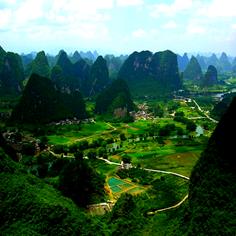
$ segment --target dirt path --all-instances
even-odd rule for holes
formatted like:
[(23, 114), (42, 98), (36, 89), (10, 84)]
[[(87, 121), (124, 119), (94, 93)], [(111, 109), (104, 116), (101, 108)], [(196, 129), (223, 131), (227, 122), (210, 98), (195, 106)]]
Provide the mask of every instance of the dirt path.
[[(176, 204), (172, 206), (156, 210), (157, 211), (151, 211), (146, 214), (150, 215), (154, 215), (160, 212), (166, 211), (177, 208), (182, 204), (183, 204), (188, 197), (188, 193), (181, 201)], [(152, 172), (163, 173), (177, 176), (178, 177), (183, 178), (187, 180), (189, 180), (189, 177), (173, 172), (166, 171), (160, 170), (151, 169), (143, 168), (144, 170)], [(107, 164), (112, 165), (116, 165), (120, 166), (121, 165), (120, 163), (112, 162), (106, 159), (102, 158), (97, 158), (99, 159), (106, 162)]]
[(193, 99), (192, 100), (196, 106), (198, 110), (204, 114), (208, 119), (215, 123), (218, 123), (218, 121), (212, 118), (204, 111), (202, 109), (197, 102)]
[(146, 214), (148, 215), (154, 215), (160, 212), (166, 211), (177, 208), (182, 204), (183, 204), (188, 197), (188, 193), (181, 201), (173, 206), (165, 208), (159, 209), (155, 211), (151, 211)]
[(120, 163), (112, 162), (108, 160), (101, 157), (96, 158), (105, 162), (110, 165), (116, 165), (121, 166), (121, 164)]
[(154, 172), (167, 174), (174, 175), (178, 177), (179, 177), (189, 180), (189, 177), (183, 175), (173, 172), (166, 171), (160, 170), (151, 169), (143, 168), (145, 170), (150, 172)]
[(99, 136), (110, 133), (118, 129), (109, 123), (106, 123), (106, 125), (110, 127), (111, 128), (113, 129), (111, 130), (106, 130), (101, 133), (95, 134), (94, 134), (80, 138), (76, 139), (75, 142), (76, 142), (88, 139), (88, 138), (92, 138), (93, 136), (93, 138), (97, 136)]

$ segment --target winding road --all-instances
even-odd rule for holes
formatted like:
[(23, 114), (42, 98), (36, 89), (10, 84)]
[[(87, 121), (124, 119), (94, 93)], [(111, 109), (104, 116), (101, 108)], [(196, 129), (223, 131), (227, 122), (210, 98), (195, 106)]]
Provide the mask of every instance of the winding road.
[(184, 202), (188, 197), (188, 193), (180, 202), (173, 206), (165, 208), (159, 209), (155, 211), (151, 211), (146, 214), (149, 215), (154, 215), (160, 212), (166, 211), (177, 208), (183, 203), (184, 203)]
[[(177, 208), (187, 200), (188, 196), (188, 193), (181, 201), (176, 204), (172, 206), (160, 209), (153, 211), (148, 212), (147, 215), (154, 215), (160, 212), (162, 212)], [(153, 169), (143, 168), (145, 170), (150, 172), (163, 173), (177, 176), (178, 177), (183, 178), (187, 180), (189, 180), (189, 177), (173, 172), (166, 171)], [(121, 164), (119, 163), (113, 162), (106, 159), (100, 157), (98, 159), (103, 161), (110, 165), (114, 165), (121, 166)]]
[(204, 114), (208, 119), (215, 123), (218, 123), (218, 121), (212, 118), (203, 110), (202, 109), (197, 102), (193, 99), (192, 100), (196, 106), (198, 110)]

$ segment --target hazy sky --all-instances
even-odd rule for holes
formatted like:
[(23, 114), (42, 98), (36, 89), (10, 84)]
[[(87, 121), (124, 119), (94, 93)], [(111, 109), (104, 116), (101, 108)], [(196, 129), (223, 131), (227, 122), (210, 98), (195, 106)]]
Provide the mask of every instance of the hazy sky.
[(129, 53), (135, 50), (137, 51), (144, 50), (158, 51), (168, 49), (178, 53), (189, 52), (214, 52), (218, 53), (224, 51), (229, 54), (235, 56), (236, 54), (236, 0), (118, 0), (0, 0), (0, 45), (8, 51), (26, 52), (37, 51), (44, 49), (47, 52), (56, 53), (63, 48), (69, 52), (76, 50), (97, 50), (101, 53)]

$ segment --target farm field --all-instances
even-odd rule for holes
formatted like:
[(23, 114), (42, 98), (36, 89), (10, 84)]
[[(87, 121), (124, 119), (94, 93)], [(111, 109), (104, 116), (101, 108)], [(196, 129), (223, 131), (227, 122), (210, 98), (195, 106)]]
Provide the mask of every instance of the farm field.
[(112, 131), (112, 129), (107, 123), (98, 121), (100, 122), (86, 124), (78, 125), (77, 124), (75, 129), (74, 126), (76, 125), (70, 126), (71, 125), (60, 126), (60, 127), (56, 129), (56, 133), (52, 135), (47, 136), (49, 140), (49, 144), (53, 145), (58, 144), (62, 144), (69, 145), (75, 142), (77, 142), (81, 140), (88, 139), (88, 140), (93, 137), (97, 137), (106, 133)]
[[(151, 172), (143, 169), (150, 169), (170, 172), (189, 177), (193, 168), (205, 147), (209, 136), (214, 128), (214, 124), (205, 119), (193, 119), (192, 123), (204, 130), (203, 134), (198, 136), (194, 129), (188, 130), (186, 123), (175, 120), (173, 109), (170, 111), (164, 106), (165, 112), (163, 117), (156, 117), (150, 116), (150, 119), (141, 118), (129, 123), (116, 122), (108, 121), (99, 116), (75, 123), (68, 121), (64, 121), (59, 124), (53, 123), (44, 127), (44, 134), (49, 146), (45, 151), (45, 160), (48, 160), (48, 165), (54, 168), (61, 168), (62, 162), (70, 162), (78, 158), (82, 158), (86, 160), (92, 168), (104, 178), (105, 185), (104, 190), (105, 194), (104, 198), (96, 198), (91, 202), (99, 207), (94, 206), (94, 214), (103, 214), (101, 213), (96, 213), (96, 209), (103, 209), (103, 205), (98, 205), (101, 203), (118, 200), (122, 194), (129, 193), (138, 198), (140, 202), (140, 205), (144, 205), (145, 212), (151, 211), (173, 206), (185, 198), (188, 192), (188, 180), (171, 174)], [(180, 105), (174, 111), (184, 114), (186, 119), (194, 117), (197, 118), (201, 115), (197, 109), (191, 108), (192, 104), (177, 102)], [(130, 163), (130, 167), (126, 168), (120, 168), (121, 163), (127, 157)], [(48, 180), (50, 184), (57, 186), (59, 180), (58, 175), (56, 178)], [(27, 134), (30, 139), (30, 131)], [(161, 130), (165, 131), (161, 135)], [(31, 164), (29, 159), (29, 169)], [(52, 173), (57, 169), (53, 169)], [(53, 162), (57, 164), (52, 165)]]
[(141, 193), (145, 191), (145, 188), (136, 184), (133, 183), (127, 180), (123, 180), (116, 177), (109, 177), (107, 183), (108, 181), (109, 188), (111, 189), (112, 195), (115, 197), (113, 198), (117, 198), (121, 195), (120, 194), (124, 193), (137, 194)]

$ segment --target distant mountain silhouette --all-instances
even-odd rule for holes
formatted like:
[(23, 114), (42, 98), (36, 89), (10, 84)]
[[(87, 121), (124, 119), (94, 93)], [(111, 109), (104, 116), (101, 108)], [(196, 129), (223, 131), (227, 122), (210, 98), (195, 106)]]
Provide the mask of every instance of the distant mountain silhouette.
[(203, 86), (211, 86), (218, 83), (218, 79), (217, 70), (214, 66), (210, 65), (210, 67), (209, 65), (206, 73), (205, 73), (202, 83)]
[(185, 70), (189, 62), (189, 57), (188, 59), (187, 52), (186, 54), (185, 52), (183, 56), (177, 55), (177, 59), (178, 63), (179, 71), (182, 72)]
[(89, 96), (94, 95), (102, 91), (109, 83), (109, 74), (107, 64), (105, 59), (101, 56), (99, 56), (94, 63), (91, 68), (90, 75), (88, 83), (88, 87), (90, 87)]
[(22, 62), (21, 57), (17, 54), (10, 52), (5, 52), (0, 46), (0, 92), (2, 95), (11, 94), (19, 94), (22, 90), (22, 83), (25, 78), (24, 75), (24, 71)]
[(219, 67), (220, 67), (219, 69), (224, 72), (228, 72), (231, 71), (232, 67), (232, 66), (230, 62), (228, 57), (225, 52), (223, 52), (220, 57), (219, 60)]
[(30, 123), (34, 124), (39, 123), (47, 123), (52, 121), (56, 121), (61, 119), (77, 117), (78, 118), (85, 118), (85, 105), (83, 100), (79, 92), (74, 92), (70, 94), (64, 94), (56, 90), (54, 84), (48, 78), (42, 77), (34, 73), (30, 78), (25, 88), (21, 99), (18, 104), (15, 108), (12, 113), (11, 120), (18, 123)]
[(90, 72), (90, 67), (83, 59), (79, 59), (79, 58), (78, 54), (77, 57), (78, 61), (77, 61), (73, 64), (70, 60), (68, 56), (65, 51), (60, 51), (56, 65), (52, 69), (51, 74), (51, 78), (52, 80), (56, 85), (59, 90), (65, 93), (70, 93), (75, 91), (79, 91), (85, 95), (87, 96), (89, 92), (90, 87), (88, 88), (87, 86), (89, 78)]
[(50, 78), (50, 69), (48, 61), (47, 56), (46, 56), (44, 51), (39, 51), (41, 52), (38, 52), (34, 60), (29, 64), (27, 68), (29, 76), (34, 73), (40, 75), (40, 76)]
[(124, 79), (127, 83), (133, 95), (157, 95), (157, 96), (166, 92), (177, 90), (181, 87), (181, 82), (178, 69), (177, 60), (177, 56), (173, 52), (166, 50), (168, 51), (158, 52), (153, 54), (149, 51), (135, 52), (130, 55), (126, 60), (122, 66), (119, 72), (118, 77), (120, 79)]
[(183, 73), (183, 78), (187, 80), (191, 80), (200, 81), (203, 77), (202, 69), (201, 69), (200, 65), (197, 60), (196, 57), (192, 56), (189, 63), (188, 64), (184, 72)]

